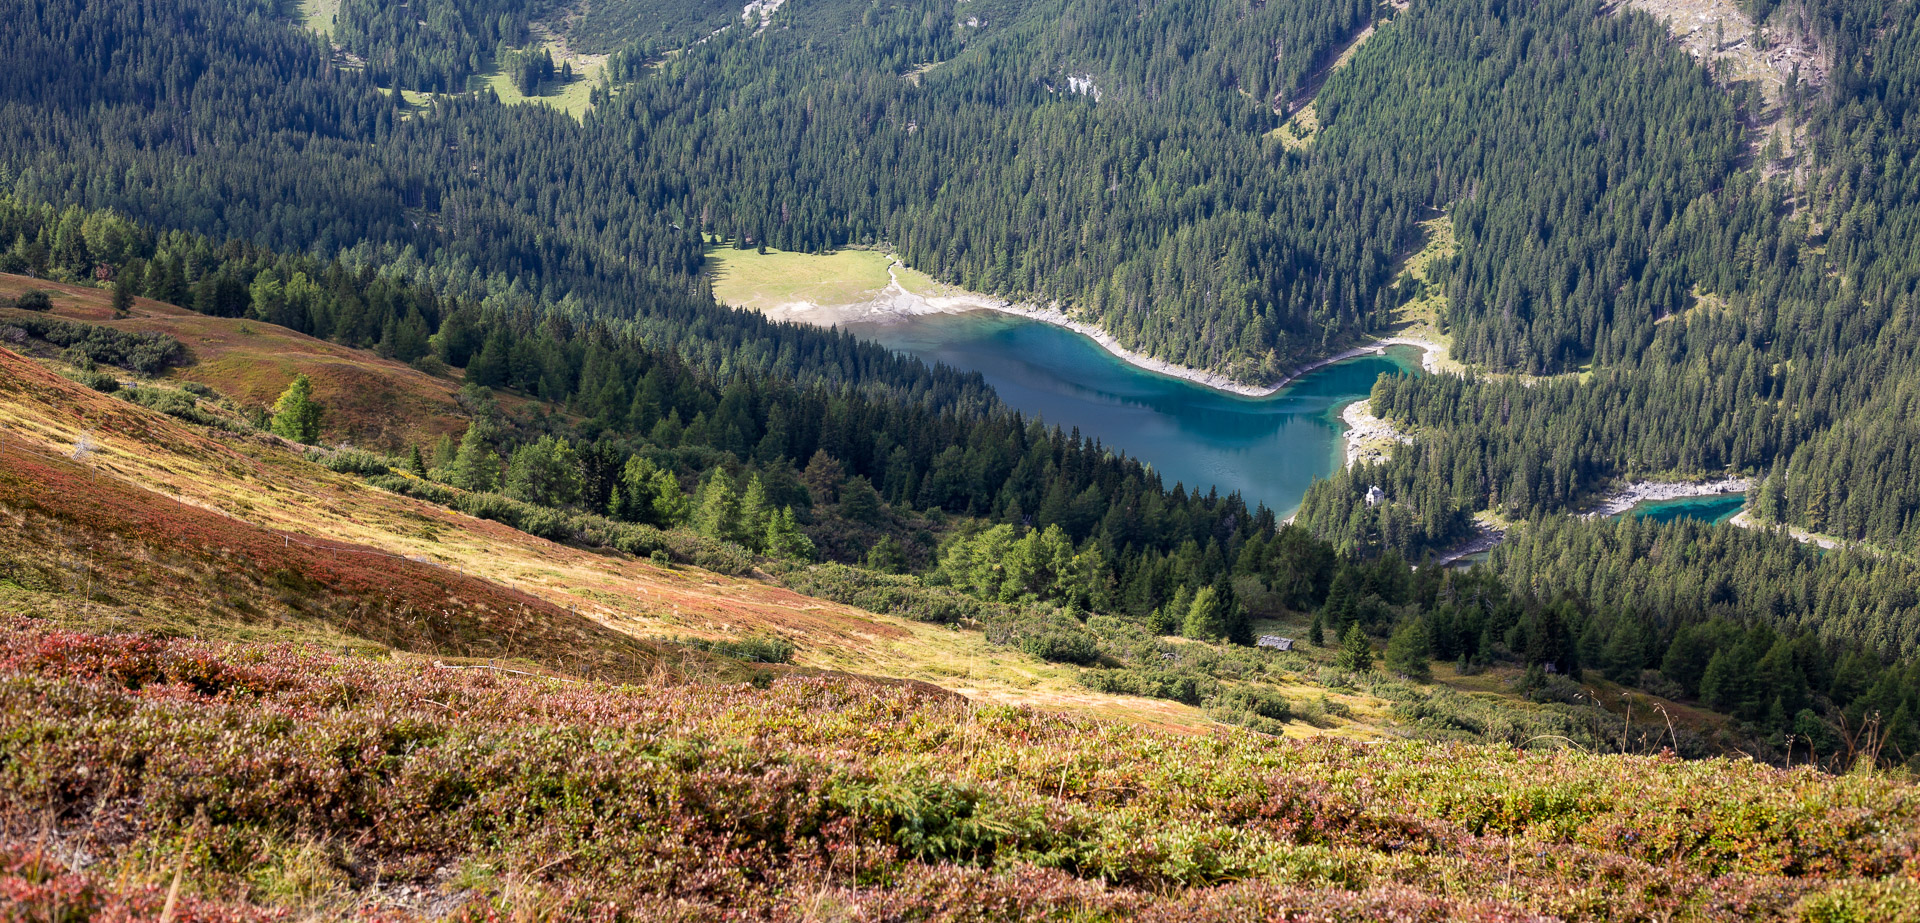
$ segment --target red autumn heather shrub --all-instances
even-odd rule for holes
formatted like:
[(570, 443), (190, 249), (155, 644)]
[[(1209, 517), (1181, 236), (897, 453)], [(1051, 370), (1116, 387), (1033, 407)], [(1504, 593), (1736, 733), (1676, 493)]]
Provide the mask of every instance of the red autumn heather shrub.
[[(788, 677), (770, 685), (609, 685), (337, 656), (288, 647), (91, 636), (15, 619), (0, 628), (0, 819), (10, 863), (0, 874), (12, 919), (48, 919), (85, 905), (81, 918), (143, 913), (179, 866), (197, 918), (447, 916), (469, 919), (863, 919), (1442, 920), (1851, 919), (1915, 899), (1920, 789), (1904, 778), (1776, 770), (1755, 763), (1522, 751), (1482, 746), (1175, 736), (1112, 723), (967, 702), (852, 677)], [(53, 852), (66, 856), (56, 874), (27, 870)]]

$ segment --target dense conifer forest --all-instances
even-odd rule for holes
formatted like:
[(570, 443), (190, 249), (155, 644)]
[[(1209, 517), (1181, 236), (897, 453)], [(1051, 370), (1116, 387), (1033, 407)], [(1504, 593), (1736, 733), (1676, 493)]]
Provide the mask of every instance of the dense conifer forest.
[[(1790, 152), (1774, 141), (1750, 152), (1756, 163), (1677, 216), (1664, 259), (1676, 267), (1676, 302), (1649, 312), (1612, 312), (1600, 329), (1621, 338), (1618, 351), (1595, 350), (1592, 374), (1540, 383), (1510, 378), (1402, 377), (1379, 385), (1374, 408), (1427, 434), (1421, 445), (1396, 456), (1384, 469), (1330, 482), (1310, 504), (1329, 513), (1316, 519), (1329, 534), (1346, 529), (1347, 496), (1362, 479), (1391, 482), (1410, 502), (1423, 529), (1402, 529), (1384, 540), (1411, 552), (1447, 538), (1459, 512), (1488, 509), (1519, 518), (1578, 507), (1616, 477), (1735, 471), (1765, 477), (1755, 516), (1910, 556), (1920, 541), (1920, 501), (1913, 464), (1916, 375), (1914, 221), (1920, 207), (1914, 184), (1915, 12), (1910, 6), (1845, 3), (1774, 8), (1838, 62), (1821, 87), (1795, 83), (1782, 94), (1782, 118), (1800, 132)], [(1441, 272), (1456, 315), (1476, 301), (1472, 245)], [(1567, 331), (1547, 318), (1516, 315), (1512, 330)]]
[[(1471, 276), (1475, 301), (1503, 301), (1493, 313), (1557, 318), (1523, 344), (1465, 330), (1470, 354), (1499, 364), (1551, 367), (1610, 349), (1592, 323), (1602, 291), (1610, 314), (1660, 316), (1683, 291), (1648, 254), (1669, 222), (1728, 173), (1741, 137), (1737, 107), (1647, 19), (1597, 16), (1591, 4), (1415, 7), (1321, 94), (1322, 139), (1301, 153), (1270, 136), (1310, 79), (1377, 12), (1361, 2), (1158, 6), (1147, 22), (1109, 4), (993, 4), (956, 11), (933, 1), (864, 10), (847, 3), (796, 11), (766, 32), (731, 28), (664, 60), (628, 51), (611, 68), (622, 86), (584, 126), (549, 112), (455, 98), (415, 114), (371, 85), (443, 91), (483, 59), (457, 49), (514, 43), (509, 16), (435, 14), (388, 32), (349, 30), (365, 68), (340, 66), (322, 45), (261, 17), (219, 16), (189, 0), (177, 1), (204, 30), (138, 37), (144, 52), (119, 81), (82, 79), (113, 65), (85, 57), (135, 41), (141, 19), (96, 8), (23, 8), (19, 60), (67, 61), (16, 75), (6, 96), (38, 125), (6, 153), (27, 192), (181, 221), (198, 230), (291, 247), (406, 246), (474, 292), (488, 273), (602, 305), (650, 286), (697, 290), (698, 229), (798, 251), (888, 241), (912, 263), (973, 288), (1065, 303), (1102, 323), (1127, 345), (1183, 364), (1265, 379), (1383, 322), (1392, 300), (1393, 264), (1432, 209), (1463, 203), (1456, 221), (1488, 268)], [(1568, 94), (1574, 79), (1624, 88), (1605, 103)], [(1407, 133), (1439, 99), (1453, 116), (1439, 132)], [(1565, 255), (1592, 265), (1547, 283), (1547, 266)], [(235, 136), (215, 128), (244, 121), (274, 129)], [(125, 112), (104, 122), (82, 116), (83, 105)], [(1535, 164), (1575, 164), (1538, 183)], [(213, 71), (205, 56), (249, 50)], [(1545, 219), (1570, 213), (1607, 215), (1605, 222)], [(447, 34), (429, 55), (412, 37)], [(166, 129), (130, 130), (168, 111)], [(1623, 286), (1633, 305), (1610, 305)]]

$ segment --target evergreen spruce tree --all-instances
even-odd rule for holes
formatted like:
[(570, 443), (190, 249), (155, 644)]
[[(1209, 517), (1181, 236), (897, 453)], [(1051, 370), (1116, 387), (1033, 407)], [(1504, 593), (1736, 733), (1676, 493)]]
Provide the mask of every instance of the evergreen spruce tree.
[(476, 419), (469, 426), (461, 441), (452, 465), (452, 482), (455, 486), (472, 491), (491, 491), (498, 485), (499, 471), (499, 460), (490, 443), (493, 428), (482, 420)]
[(539, 505), (558, 507), (575, 503), (579, 493), (579, 470), (577, 454), (567, 440), (544, 435), (539, 440), (522, 445), (513, 452), (507, 470), (505, 489), (510, 496)]
[(1341, 648), (1335, 663), (1341, 669), (1357, 673), (1371, 671), (1373, 662), (1373, 652), (1368, 638), (1358, 622), (1353, 622), (1348, 627), (1342, 637)]
[(488, 338), (477, 356), (470, 360), (466, 368), (468, 382), (485, 387), (504, 387), (508, 382), (510, 373), (508, 355), (510, 345), (504, 336), (496, 335)]
[(771, 508), (762, 480), (757, 473), (751, 476), (740, 502), (739, 524), (738, 528), (744, 544), (756, 551), (764, 551), (769, 554), (776, 554), (773, 550), (765, 546), (765, 541), (770, 534), (769, 529), (777, 511)]
[(628, 459), (622, 470), (618, 483), (612, 494), (610, 513), (616, 518), (653, 525), (660, 528), (672, 528), (686, 523), (690, 514), (688, 501), (677, 480), (671, 472), (658, 467), (649, 459), (637, 455)]
[(303, 374), (296, 377), (274, 404), (271, 428), (274, 433), (290, 440), (305, 444), (316, 444), (319, 438), (323, 409), (312, 397), (312, 385), (309, 377)]
[(1785, 478), (1780, 465), (1776, 460), (1771, 472), (1762, 481), (1753, 506), (1753, 517), (1763, 523), (1777, 523), (1782, 521), (1784, 505), (1782, 495), (1782, 489)]
[(1351, 569), (1342, 567), (1332, 581), (1321, 612), (1325, 626), (1339, 636), (1344, 638), (1345, 629), (1357, 618), (1359, 594), (1355, 586), (1356, 580)]
[(1430, 634), (1424, 619), (1416, 616), (1406, 619), (1390, 638), (1385, 655), (1385, 664), (1389, 670), (1420, 682), (1425, 682), (1431, 679), (1429, 660), (1431, 653)]
[(765, 553), (771, 557), (799, 561), (812, 561), (816, 549), (811, 540), (799, 530), (791, 507), (785, 507), (768, 517), (763, 544)]
[(652, 475), (652, 499), (654, 507), (655, 524), (662, 528), (675, 528), (686, 524), (692, 517), (691, 503), (674, 474), (661, 468)]
[(1183, 633), (1185, 621), (1191, 608), (1194, 595), (1192, 589), (1182, 583), (1175, 592), (1173, 599), (1156, 610), (1153, 626), (1158, 635), (1175, 635)]
[(701, 534), (721, 541), (737, 541), (739, 537), (740, 501), (733, 487), (732, 480), (724, 469), (716, 468), (700, 490), (694, 516), (694, 528)]
[(880, 516), (881, 500), (866, 477), (856, 476), (847, 480), (840, 490), (840, 511), (843, 516), (853, 521), (871, 524), (877, 522)]
[(134, 281), (131, 273), (123, 273), (113, 284), (112, 305), (113, 316), (122, 317), (127, 315), (134, 303), (135, 287), (138, 283)]
[(426, 478), (428, 470), (424, 458), (418, 446), (410, 446), (410, 452), (406, 467), (407, 471), (417, 477)]
[(609, 499), (608, 513), (614, 518), (626, 521), (655, 524), (653, 496), (653, 476), (658, 470), (652, 461), (639, 455), (633, 455), (626, 460)]
[(864, 560), (864, 564), (868, 569), (890, 574), (898, 574), (906, 572), (908, 565), (905, 548), (893, 535), (885, 535), (870, 548)]

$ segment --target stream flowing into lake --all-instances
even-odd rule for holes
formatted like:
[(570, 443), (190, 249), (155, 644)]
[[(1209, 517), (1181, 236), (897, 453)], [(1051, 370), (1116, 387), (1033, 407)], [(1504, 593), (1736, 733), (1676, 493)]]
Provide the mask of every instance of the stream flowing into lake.
[(1391, 346), (1385, 354), (1345, 360), (1310, 372), (1270, 397), (1250, 399), (1130, 365), (1082, 335), (1050, 324), (998, 312), (976, 312), (920, 315), (846, 325), (847, 331), (933, 363), (982, 373), (1008, 406), (1053, 425), (1099, 439), (1104, 445), (1152, 465), (1169, 488), (1183, 482), (1188, 490), (1238, 492), (1252, 505), (1263, 503), (1283, 517), (1296, 510), (1310, 481), (1336, 471), (1344, 456), (1340, 408), (1367, 395), (1380, 374), (1420, 370), (1419, 349)]

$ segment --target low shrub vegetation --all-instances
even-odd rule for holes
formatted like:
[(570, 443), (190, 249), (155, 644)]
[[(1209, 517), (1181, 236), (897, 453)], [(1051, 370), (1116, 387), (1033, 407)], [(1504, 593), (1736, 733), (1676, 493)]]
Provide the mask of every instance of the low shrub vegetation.
[(62, 356), (71, 363), (91, 362), (118, 367), (145, 374), (153, 374), (187, 361), (186, 348), (173, 337), (158, 333), (125, 331), (99, 325), (72, 322), (50, 317), (16, 317), (8, 320), (5, 326), (22, 331), (27, 336), (63, 351)]
[[(1907, 920), (1920, 893), (1920, 794), (1904, 776), (1778, 770), (1747, 761), (1592, 755), (1425, 742), (1282, 741), (1255, 735), (1196, 737), (965, 701), (852, 678), (790, 676), (754, 685), (608, 685), (436, 667), (426, 660), (365, 660), (296, 649), (88, 635), (14, 619), (0, 633), (0, 816), (0, 884), (16, 919), (155, 918), (174, 868), (181, 869), (181, 919), (338, 918), (566, 919), (817, 918), (825, 905), (848, 917), (897, 919), (1736, 920)], [(1221, 700), (1265, 719), (1279, 702), (1229, 691)]]

